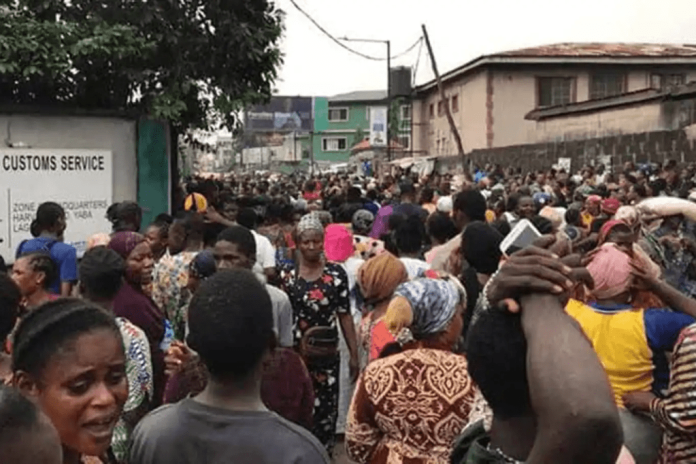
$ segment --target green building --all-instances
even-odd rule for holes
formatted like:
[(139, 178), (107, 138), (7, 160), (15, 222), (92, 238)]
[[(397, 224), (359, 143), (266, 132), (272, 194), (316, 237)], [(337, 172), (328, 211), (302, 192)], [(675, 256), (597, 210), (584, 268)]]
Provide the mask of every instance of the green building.
[[(370, 125), (371, 109), (379, 107), (387, 108), (387, 91), (357, 91), (330, 97), (316, 97), (314, 101), (314, 120), (313, 147), (314, 161), (321, 163), (343, 163), (348, 162), (352, 147), (370, 137)], [(391, 126), (392, 133), (397, 132), (396, 139), (407, 151), (411, 149), (411, 105), (401, 100), (394, 100), (392, 104)]]

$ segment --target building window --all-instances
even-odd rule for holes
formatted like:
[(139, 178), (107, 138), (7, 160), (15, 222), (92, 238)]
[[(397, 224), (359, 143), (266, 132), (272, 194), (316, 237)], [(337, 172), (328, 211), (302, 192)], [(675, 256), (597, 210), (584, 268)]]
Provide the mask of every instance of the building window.
[(348, 120), (348, 112), (349, 114), (348, 108), (330, 108), (328, 114), (328, 120), (331, 122), (343, 122)]
[(567, 104), (574, 102), (574, 85), (575, 79), (571, 77), (537, 77), (538, 93), (538, 107), (547, 107)]
[(445, 106), (446, 102), (441, 100), (441, 101), (438, 102), (437, 114), (439, 118), (440, 117), (443, 116), (445, 112)]
[(651, 88), (655, 89), (664, 90), (683, 85), (685, 84), (685, 74), (658, 74), (656, 73), (651, 75)]
[(457, 113), (459, 111), (459, 107), (458, 94), (451, 97), (451, 110), (453, 113)]
[(346, 150), (347, 146), (347, 141), (346, 137), (323, 137), (322, 140), (322, 151), (327, 152), (333, 152)]
[(402, 105), (400, 108), (401, 116), (401, 120), (411, 120), (411, 106), (409, 105)]
[(626, 92), (626, 75), (622, 73), (603, 73), (601, 74), (594, 74), (591, 76), (590, 93), (590, 100), (609, 97), (619, 95)]
[(404, 149), (410, 150), (411, 148), (411, 135), (409, 134), (400, 134), (398, 138), (398, 142), (404, 147)]
[(435, 116), (434, 109), (434, 104), (431, 103), (429, 106), (429, 116), (432, 120)]

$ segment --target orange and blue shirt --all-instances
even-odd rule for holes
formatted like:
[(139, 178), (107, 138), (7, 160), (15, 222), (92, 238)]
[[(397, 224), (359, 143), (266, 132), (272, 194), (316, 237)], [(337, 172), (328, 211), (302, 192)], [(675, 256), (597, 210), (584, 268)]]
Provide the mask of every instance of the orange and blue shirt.
[(672, 351), (682, 329), (694, 323), (694, 317), (664, 309), (653, 308), (647, 309), (637, 309), (627, 305), (602, 306), (595, 303), (585, 304), (576, 300), (570, 300), (565, 311), (578, 322), (591, 342), (607, 374), (614, 393), (617, 405), (623, 407), (622, 395), (635, 391), (651, 391), (661, 398), (669, 383), (669, 364), (665, 353)]

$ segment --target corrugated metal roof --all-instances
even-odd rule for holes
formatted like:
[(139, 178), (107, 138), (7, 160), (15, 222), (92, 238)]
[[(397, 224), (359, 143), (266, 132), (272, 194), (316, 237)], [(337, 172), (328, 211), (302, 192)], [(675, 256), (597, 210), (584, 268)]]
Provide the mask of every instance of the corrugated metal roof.
[(360, 102), (379, 101), (387, 99), (387, 94), (386, 90), (374, 90), (372, 91), (356, 91), (343, 94), (336, 95), (328, 98), (328, 102)]
[(550, 57), (658, 57), (665, 56), (688, 57), (696, 57), (696, 44), (661, 44), (639, 43), (560, 43), (508, 51), (494, 54), (488, 56)]

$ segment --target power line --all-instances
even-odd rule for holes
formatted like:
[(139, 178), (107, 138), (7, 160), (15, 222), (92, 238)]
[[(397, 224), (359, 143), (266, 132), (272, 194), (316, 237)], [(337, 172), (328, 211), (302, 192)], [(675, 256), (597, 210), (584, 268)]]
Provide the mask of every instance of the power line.
[(317, 28), (334, 42), (343, 48), (352, 53), (367, 59), (375, 61), (383, 61), (383, 58), (378, 58), (364, 54), (360, 52), (349, 47), (339, 40), (332, 35), (325, 29), (306, 12), (294, 1), (296, 0), (290, 0), (294, 7), (299, 10), (302, 14), (314, 24)]
[[(358, 51), (348, 46), (325, 29), (311, 16), (298, 5), (295, 0), (290, 0), (293, 6), (315, 25), (321, 32), (342, 48), (360, 57), (374, 61), (386, 61), (388, 58), (383, 58), (371, 56)], [(416, 42), (403, 52), (391, 56), (391, 60), (397, 59), (411, 52), (419, 43), (422, 45), (423, 35), (416, 40)]]

